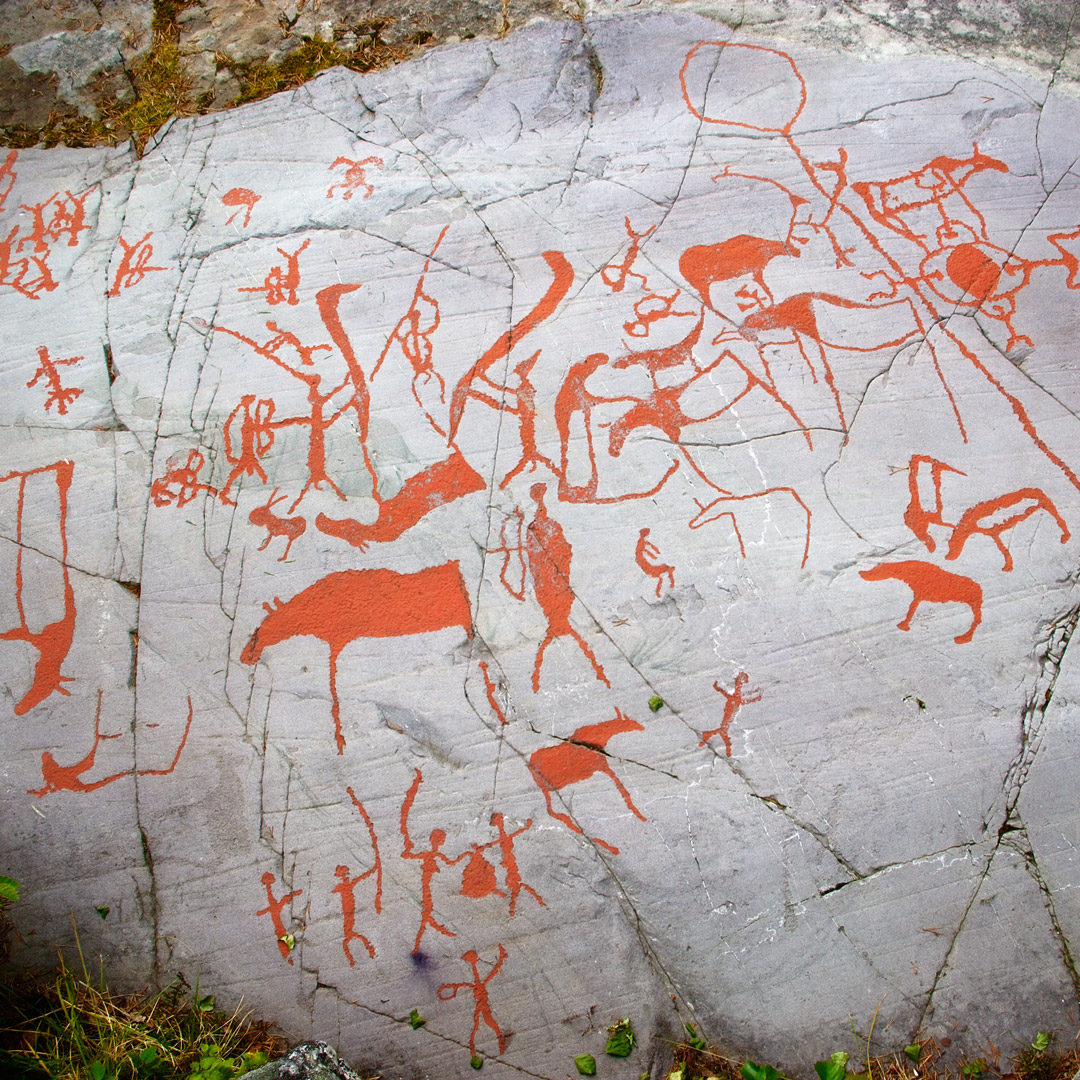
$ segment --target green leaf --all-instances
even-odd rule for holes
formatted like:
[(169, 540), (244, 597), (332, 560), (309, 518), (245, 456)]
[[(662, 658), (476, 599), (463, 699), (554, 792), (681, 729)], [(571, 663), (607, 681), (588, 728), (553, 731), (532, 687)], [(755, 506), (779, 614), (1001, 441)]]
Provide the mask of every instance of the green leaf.
[(654, 712), (658, 711), (663, 707), (664, 703), (663, 699), (656, 695), (654, 695), (649, 698), (648, 705), (649, 709)]
[(291, 952), (295, 947), (295, 936), (291, 933), (287, 933), (278, 937), (278, 940), (286, 945), (287, 949)]
[(596, 1076), (596, 1063), (594, 1057), (589, 1054), (582, 1054), (574, 1058), (575, 1065), (579, 1074), (583, 1076)]
[(95, 1060), (90, 1065), (90, 1072), (93, 1080), (104, 1080), (106, 1073), (106, 1066), (99, 1060)]
[(0, 903), (13, 903), (19, 899), (19, 883), (14, 879), (6, 876), (0, 875)]
[(1043, 1032), (1038, 1032), (1032, 1044), (1032, 1048), (1039, 1052), (1045, 1051), (1048, 1047), (1050, 1043), (1050, 1034)]
[(834, 1052), (827, 1061), (819, 1061), (815, 1063), (814, 1068), (820, 1080), (843, 1080), (846, 1074), (846, 1068), (849, 1056), (846, 1052)]
[[(206, 995), (201, 997), (196, 997), (195, 1002), (195, 1006), (198, 1011), (205, 1012), (210, 1012), (214, 1010), (215, 1004), (215, 1000), (213, 995)], [(212, 1049), (216, 1054), (220, 1048), (216, 1046), (208, 1047), (204, 1044), (200, 1048), (204, 1053)]]
[(628, 1057), (636, 1042), (635, 1036), (629, 1019), (627, 1018), (608, 1028), (609, 1036), (605, 1049), (606, 1054), (616, 1057)]
[(102, 920), (106, 919), (110, 911), (110, 907), (106, 905), (99, 906), (95, 906), (95, 910)]
[(759, 1065), (751, 1061), (746, 1061), (740, 1069), (740, 1073), (744, 1080), (783, 1080), (782, 1075), (773, 1067), (769, 1065)]
[(470, 1060), (470, 1064), (473, 1069), (478, 1070), (482, 1068), (483, 1064), (483, 1058), (478, 1055), (474, 1055)]
[(409, 1020), (410, 1025), (414, 1030), (419, 1028), (426, 1024), (426, 1020), (421, 1017), (417, 1009), (413, 1008), (410, 1013)]
[(918, 1064), (922, 1054), (922, 1049), (920, 1044), (911, 1043), (904, 1048), (904, 1052), (914, 1063)]
[(966, 1063), (960, 1068), (963, 1075), (973, 1078), (973, 1080), (979, 1080), (985, 1073), (988, 1067), (986, 1062), (983, 1058), (979, 1058)]
[(707, 1045), (705, 1040), (698, 1036), (695, 1030), (694, 1025), (687, 1022), (684, 1026), (688, 1036), (688, 1045), (697, 1050), (705, 1050)]

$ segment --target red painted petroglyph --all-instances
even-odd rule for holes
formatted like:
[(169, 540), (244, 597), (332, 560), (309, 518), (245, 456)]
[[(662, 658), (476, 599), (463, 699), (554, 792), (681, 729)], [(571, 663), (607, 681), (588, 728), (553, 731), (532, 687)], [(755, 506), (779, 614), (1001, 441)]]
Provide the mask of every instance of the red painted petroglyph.
[(153, 256), (153, 246), (148, 242), (153, 232), (149, 232), (133, 244), (128, 244), (121, 236), (117, 239), (124, 253), (115, 274), (112, 286), (105, 295), (118, 298), (122, 290), (130, 288), (142, 281), (148, 273), (164, 271), (166, 267), (149, 265), (149, 261)]
[(473, 633), (469, 598), (456, 560), (409, 574), (383, 569), (353, 570), (331, 573), (284, 602), (277, 598), (263, 605), (267, 613), (240, 654), (243, 664), (256, 664), (266, 648), (297, 636), (313, 636), (327, 643), (330, 651), (330, 692), (338, 754), (344, 753), (345, 741), (341, 731), (340, 708), (336, 680), (338, 658), (345, 647), (360, 638), (407, 636), (460, 626), (471, 638)]
[(26, 383), (27, 388), (33, 388), (43, 379), (48, 390), (44, 406), (47, 413), (56, 403), (59, 415), (66, 415), (69, 405), (83, 393), (82, 389), (64, 387), (61, 382), (61, 375), (57, 368), (67, 366), (72, 366), (85, 358), (79, 356), (63, 359), (50, 359), (47, 346), (40, 346), (38, 350), (39, 364), (31, 380)]
[(478, 660), (478, 666), (483, 678), (486, 696), (489, 704), (503, 726), (507, 725), (508, 721), (495, 693), (496, 688), (488, 669), (488, 663), (484, 660)]
[(907, 631), (917, 608), (922, 603), (959, 603), (970, 607), (973, 619), (970, 629), (953, 639), (959, 644), (970, 642), (981, 620), (982, 587), (970, 578), (946, 571), (930, 563), (917, 560), (909, 560), (892, 563), (881, 563), (871, 569), (860, 572), (860, 576), (869, 581), (897, 580), (909, 586), (914, 596), (903, 620), (897, 624), (899, 629)]
[[(953, 528), (943, 517), (942, 476), (946, 471), (961, 476), (967, 475), (945, 463), (924, 455), (911, 456), (909, 464), (909, 503), (902, 517), (906, 525), (931, 553), (936, 550), (936, 541), (928, 529), (932, 525)], [(934, 509), (927, 509), (923, 504), (920, 483), (925, 473), (924, 466), (929, 466), (934, 498)]]
[[(68, 697), (70, 692), (61, 684), (74, 681), (60, 671), (71, 647), (75, 629), (76, 609), (68, 564), (67, 517), (67, 499), (73, 476), (74, 461), (60, 461), (51, 465), (25, 471), (16, 471), (0, 477), (0, 483), (15, 479), (19, 481), (16, 533), (17, 547), (15, 593), (21, 624), (17, 627), (0, 633), (0, 640), (24, 641), (39, 653), (32, 685), (14, 708), (15, 715), (24, 715), (55, 692)], [(60, 619), (46, 625), (36, 632), (30, 629), (24, 606), (23, 537), (26, 483), (30, 477), (54, 472), (59, 504), (58, 527), (62, 550), (60, 563), (63, 576), (64, 614)]]
[(674, 589), (674, 566), (654, 561), (659, 559), (660, 555), (659, 548), (648, 539), (650, 528), (641, 528), (635, 551), (635, 559), (638, 565), (646, 575), (656, 579), (656, 597), (661, 598), (664, 578), (667, 577), (669, 587)]
[(183, 733), (176, 752), (170, 765), (163, 769), (128, 769), (96, 781), (85, 782), (80, 778), (93, 769), (99, 742), (120, 737), (120, 733), (100, 734), (100, 724), (103, 692), (99, 689), (95, 716), (94, 739), (89, 753), (78, 762), (65, 766), (60, 766), (50, 752), (43, 752), (41, 756), (42, 788), (26, 792), (40, 798), (47, 794), (65, 791), (84, 793), (93, 791), (129, 776), (169, 776), (175, 771), (187, 742), (193, 718), (193, 705), (188, 695), (188, 714)]
[(470, 966), (472, 973), (472, 982), (442, 984), (436, 992), (440, 1000), (445, 1001), (453, 999), (459, 991), (468, 990), (473, 994), (475, 1006), (474, 1019), (469, 1044), (471, 1054), (476, 1057), (475, 1041), (481, 1021), (497, 1036), (499, 1055), (505, 1053), (506, 1039), (493, 1017), (489, 998), (488, 985), (500, 971), (509, 954), (503, 946), (499, 943), (497, 958), (487, 975), (482, 980), (478, 971), (479, 955), (473, 950), (469, 950), (460, 957)]
[(272, 888), (275, 882), (275, 875), (268, 870), (262, 876), (261, 880), (266, 889), (268, 906), (256, 912), (257, 917), (269, 914), (273, 927), (276, 941), (282, 957), (286, 959), (290, 965), (294, 963), (289, 942), (290, 935), (285, 925), (281, 915), (282, 910), (296, 897), (302, 895), (303, 890), (294, 890), (284, 894), (279, 898), (274, 897)]
[[(533, 484), (530, 493), (537, 506), (534, 515), (522, 537), (520, 527), (524, 517), (519, 509), (510, 517), (518, 523), (517, 543), (507, 545), (504, 522), (502, 544), (488, 553), (503, 553), (504, 559), (500, 579), (509, 593), (519, 600), (524, 600), (524, 573), (526, 565), (532, 579), (534, 592), (548, 625), (546, 634), (537, 651), (532, 680), (534, 694), (539, 691), (540, 672), (545, 651), (556, 637), (569, 636), (576, 642), (592, 666), (597, 678), (610, 688), (610, 683), (590, 647), (569, 621), (570, 612), (576, 598), (570, 585), (572, 549), (559, 523), (551, 517), (544, 503), (545, 484)], [(511, 559), (516, 556), (521, 567), (522, 584), (520, 589), (514, 589), (507, 580), (506, 575)]]
[(6, 200), (14, 186), (17, 176), (14, 170), (18, 155), (18, 150), (12, 149), (7, 152), (3, 163), (0, 167), (0, 212), (5, 208)]
[(422, 781), (422, 771), (416, 768), (413, 781), (405, 797), (401, 810), (400, 829), (404, 844), (401, 858), (420, 862), (421, 876), (421, 920), (412, 953), (418, 956), (424, 932), (429, 928), (448, 937), (457, 936), (434, 918), (434, 902), (432, 894), (432, 880), (440, 871), (440, 865), (453, 866), (467, 857), (468, 851), (452, 859), (442, 853), (441, 848), (446, 840), (446, 833), (441, 829), (433, 829), (429, 836), (430, 848), (424, 852), (415, 850), (408, 829), (408, 816)]
[(14, 226), (0, 242), (0, 286), (9, 287), (30, 299), (38, 300), (42, 292), (51, 292), (57, 288), (57, 283), (53, 278), (47, 263), (47, 256), (32, 255), (21, 259), (17, 257), (17, 249), (13, 250), (18, 232), (18, 227)]
[(716, 681), (713, 686), (725, 699), (723, 718), (720, 726), (703, 733), (698, 746), (704, 747), (715, 734), (720, 734), (728, 757), (732, 757), (732, 746), (729, 734), (730, 725), (743, 704), (759, 702), (762, 696), (761, 689), (756, 689), (744, 694), (743, 689), (749, 677), (746, 672), (738, 672), (732, 692), (727, 691)]
[(244, 213), (242, 227), (247, 227), (250, 221), (252, 210), (261, 197), (249, 188), (235, 187), (226, 192), (222, 197), (221, 201), (224, 206), (237, 208), (224, 224), (229, 225), (241, 213), (241, 207)]
[(506, 888), (509, 892), (509, 915), (514, 918), (518, 898), (523, 891), (532, 896), (540, 906), (546, 906), (544, 901), (538, 893), (523, 881), (517, 863), (513, 848), (514, 839), (530, 829), (533, 823), (531, 818), (526, 821), (524, 825), (512, 832), (506, 830), (504, 817), (501, 812), (494, 812), (490, 819), (490, 823), (498, 832), (498, 839), (487, 846), (498, 845), (500, 852), (501, 865), (504, 871)]
[(190, 449), (182, 465), (180, 462), (180, 455), (173, 455), (168, 461), (165, 474), (152, 481), (150, 491), (152, 500), (156, 506), (167, 506), (175, 503), (178, 508), (189, 504), (201, 491), (228, 505), (236, 504), (213, 486), (198, 479), (198, 475), (206, 463), (204, 455), (197, 449)]
[(744, 502), (764, 498), (776, 494), (784, 494), (791, 497), (804, 513), (806, 518), (805, 539), (801, 567), (805, 567), (809, 552), (812, 512), (793, 487), (776, 487), (745, 495), (724, 494), (705, 504), (695, 499), (700, 512), (692, 518), (689, 524), (690, 529), (699, 528), (713, 521), (729, 518), (739, 543), (741, 554), (745, 557), (745, 548), (733, 509), (720, 509), (730, 503)]
[(356, 885), (372, 876), (376, 877), (376, 889), (374, 899), (374, 909), (377, 915), (381, 912), (382, 868), (377, 839), (373, 824), (366, 810), (350, 786), (346, 790), (367, 828), (373, 854), (373, 866), (350, 879), (348, 865), (338, 865), (335, 869), (335, 875), (340, 881), (331, 891), (339, 895), (343, 913), (343, 934), (342, 947), (351, 968), (356, 965), (348, 944), (355, 940), (363, 944), (371, 958), (376, 957), (376, 951), (369, 939), (355, 930), (356, 901), (354, 892)]
[[(256, 394), (246, 394), (232, 411), (223, 426), (224, 448), (225, 458), (233, 467), (226, 482), (219, 495), (222, 501), (228, 501), (228, 493), (233, 484), (243, 477), (256, 475), (264, 485), (267, 481), (267, 476), (260, 463), (274, 444), (274, 428), (272, 422), (276, 407), (273, 399), (261, 399), (256, 404)], [(237, 451), (235, 433), (239, 421), (239, 451)]]
[(249, 521), (258, 527), (267, 529), (267, 536), (257, 550), (265, 550), (271, 541), (278, 536), (288, 537), (284, 552), (277, 561), (282, 562), (287, 559), (292, 545), (306, 530), (306, 519), (301, 516), (291, 517), (280, 517), (271, 511), (274, 506), (285, 499), (286, 495), (279, 495), (276, 487), (266, 503), (252, 510), (249, 515)]
[(343, 192), (343, 200), (349, 201), (357, 191), (362, 190), (364, 199), (369, 198), (375, 189), (366, 179), (366, 171), (369, 166), (383, 168), (383, 159), (376, 156), (370, 156), (357, 161), (340, 155), (329, 167), (330, 172), (344, 165), (348, 166), (342, 179), (332, 184), (325, 195), (327, 199), (332, 198), (334, 191), (340, 188)]
[[(551, 800), (553, 793), (600, 772), (612, 780), (630, 811), (642, 822), (646, 817), (634, 806), (629, 793), (609, 764), (605, 748), (612, 737), (624, 732), (644, 730), (644, 726), (626, 716), (616, 707), (614, 719), (604, 722), (580, 727), (572, 733), (566, 741), (556, 746), (542, 748), (534, 752), (529, 759), (530, 772), (544, 796), (549, 815), (565, 824), (576, 834), (585, 835), (583, 831), (569, 815), (555, 810)], [(594, 836), (591, 841), (614, 855), (619, 854), (619, 849)]]
[[(950, 536), (946, 560), (955, 560), (961, 555), (968, 540), (974, 535), (985, 535), (992, 539), (1004, 558), (1003, 571), (1008, 572), (1013, 568), (1012, 556), (1000, 537), (1038, 511), (1045, 511), (1055, 520), (1061, 532), (1060, 542), (1064, 545), (1070, 538), (1070, 531), (1055, 505), (1043, 491), (1037, 488), (1024, 488), (975, 505), (964, 512)], [(1012, 513), (1006, 512), (1017, 506), (1021, 508)]]
[(299, 256), (311, 244), (309, 239), (293, 252), (288, 252), (281, 248), (276, 249), (285, 261), (285, 267), (273, 266), (267, 274), (261, 286), (241, 287), (236, 291), (243, 293), (264, 293), (266, 302), (272, 306), (284, 303), (295, 307), (299, 302), (296, 291), (300, 284)]

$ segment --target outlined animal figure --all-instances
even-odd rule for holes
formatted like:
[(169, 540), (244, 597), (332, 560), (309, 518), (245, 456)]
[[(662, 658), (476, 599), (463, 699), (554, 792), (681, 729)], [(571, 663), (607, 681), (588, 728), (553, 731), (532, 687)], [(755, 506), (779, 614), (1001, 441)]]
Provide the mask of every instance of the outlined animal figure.
[(952, 573), (927, 562), (919, 560), (907, 560), (891, 563), (881, 563), (868, 570), (860, 571), (860, 576), (869, 581), (897, 580), (911, 588), (913, 598), (905, 617), (897, 626), (904, 631), (909, 630), (912, 618), (920, 603), (962, 603), (970, 608), (973, 619), (970, 629), (953, 640), (958, 644), (970, 642), (976, 629), (981, 622), (982, 592), (981, 586), (971, 578)]
[[(930, 524), (950, 528), (954, 527), (943, 519), (942, 475), (945, 471), (961, 476), (967, 475), (943, 462), (925, 455), (912, 455), (908, 466), (909, 474), (908, 478), (910, 499), (903, 516), (904, 522), (916, 537), (933, 553), (936, 549), (936, 542), (929, 530)], [(931, 511), (923, 505), (921, 483), (925, 473), (924, 466), (929, 466), (934, 495), (934, 507)]]
[[(597, 773), (602, 773), (611, 779), (631, 812), (641, 821), (647, 820), (633, 803), (629, 793), (610, 765), (605, 748), (609, 740), (620, 733), (644, 730), (644, 725), (627, 717), (616, 707), (615, 717), (611, 720), (578, 728), (560, 745), (540, 748), (529, 757), (529, 770), (545, 798), (549, 815), (565, 824), (576, 834), (586, 835), (568, 814), (554, 810), (551, 797), (553, 793), (573, 784), (587, 779)], [(614, 855), (620, 854), (618, 848), (597, 837), (591, 837), (592, 842)]]
[[(1051, 515), (1061, 531), (1060, 543), (1065, 544), (1070, 538), (1070, 531), (1055, 505), (1040, 488), (1024, 488), (976, 504), (964, 512), (951, 534), (945, 559), (951, 562), (959, 557), (969, 539), (976, 534), (990, 537), (1004, 557), (1003, 572), (1010, 572), (1013, 568), (1013, 558), (1001, 539), (1003, 533), (1015, 527), (1041, 509)], [(1022, 508), (1012, 513), (1005, 513), (1018, 505)]]
[(241, 662), (252, 665), (258, 662), (266, 648), (297, 636), (313, 636), (327, 643), (330, 651), (330, 689), (338, 755), (344, 753), (345, 741), (341, 731), (340, 708), (336, 682), (337, 660), (345, 646), (361, 638), (408, 636), (459, 626), (472, 638), (473, 630), (469, 599), (457, 560), (410, 573), (400, 573), (386, 569), (348, 570), (329, 574), (284, 602), (277, 598), (263, 605), (267, 612), (241, 653)]
[(266, 503), (253, 509), (249, 515), (249, 520), (252, 524), (266, 528), (268, 535), (257, 550), (263, 551), (276, 536), (284, 536), (288, 538), (284, 552), (277, 561), (283, 562), (287, 559), (292, 545), (306, 530), (306, 520), (303, 516), (281, 517), (272, 512), (272, 507), (284, 500), (288, 496), (279, 494), (276, 487)]
[[(15, 593), (21, 625), (0, 633), (0, 640), (24, 641), (39, 653), (32, 684), (13, 710), (18, 717), (24, 715), (55, 692), (65, 696), (71, 696), (62, 683), (73, 681), (72, 677), (62, 675), (62, 668), (72, 645), (76, 616), (75, 600), (68, 563), (68, 546), (66, 533), (67, 499), (73, 476), (74, 461), (60, 461), (51, 465), (20, 472), (12, 472), (0, 478), (0, 482), (18, 478), (19, 484), (16, 530), (17, 547)], [(31, 476), (54, 471), (59, 505), (58, 528), (61, 541), (61, 567), (63, 578), (64, 615), (34, 632), (30, 628), (24, 608), (23, 536), (26, 482)]]

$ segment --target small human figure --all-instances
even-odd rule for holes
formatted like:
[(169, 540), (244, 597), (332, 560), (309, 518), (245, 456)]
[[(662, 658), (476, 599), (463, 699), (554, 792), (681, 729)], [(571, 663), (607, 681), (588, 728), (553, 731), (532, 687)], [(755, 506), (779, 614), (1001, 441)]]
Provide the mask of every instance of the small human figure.
[(281, 911), (293, 898), (302, 894), (302, 890), (294, 890), (285, 894), (279, 899), (274, 898), (272, 888), (275, 882), (275, 875), (268, 870), (262, 876), (261, 880), (266, 889), (268, 902), (268, 906), (256, 912), (256, 916), (270, 915), (280, 953), (292, 966), (293, 962), (289, 940), (290, 936), (281, 917)]
[(342, 947), (350, 966), (355, 966), (355, 961), (349, 948), (349, 941), (358, 940), (363, 944), (372, 959), (376, 956), (375, 948), (365, 936), (355, 931), (355, 898), (353, 890), (357, 884), (374, 874), (377, 868), (375, 866), (350, 879), (348, 865), (338, 865), (335, 870), (335, 875), (340, 882), (331, 891), (340, 895), (343, 914), (343, 934)]
[(153, 247), (148, 241), (153, 232), (149, 232), (133, 244), (128, 244), (122, 237), (118, 237), (118, 241), (123, 250), (123, 254), (115, 275), (112, 286), (106, 295), (110, 297), (118, 297), (123, 289), (129, 288), (140, 282), (149, 272), (163, 271), (167, 268), (148, 265), (150, 259), (153, 255)]
[(732, 747), (728, 731), (736, 714), (743, 704), (761, 701), (762, 692), (759, 688), (744, 694), (742, 690), (749, 678), (746, 672), (738, 672), (733, 689), (729, 694), (717, 681), (713, 684), (716, 691), (722, 694), (725, 699), (724, 715), (720, 726), (703, 734), (699, 746), (705, 746), (711, 737), (719, 733), (724, 743), (727, 757), (732, 756)]
[(401, 813), (401, 831), (404, 841), (402, 859), (420, 861), (421, 877), (421, 920), (412, 952), (414, 956), (420, 954), (420, 947), (425, 929), (429, 927), (446, 936), (452, 937), (457, 935), (436, 921), (433, 914), (432, 879), (441, 869), (440, 865), (453, 866), (467, 857), (468, 852), (451, 859), (440, 850), (446, 839), (446, 833), (440, 829), (433, 829), (429, 836), (430, 848), (426, 851), (415, 851), (408, 830), (407, 819), (422, 780), (422, 771), (416, 768), (414, 780), (404, 800)]
[(536, 891), (524, 882), (519, 871), (513, 849), (513, 840), (531, 827), (533, 823), (531, 818), (520, 828), (512, 832), (506, 832), (503, 814), (497, 811), (490, 817), (490, 824), (498, 830), (499, 835), (495, 843), (499, 846), (502, 866), (505, 872), (505, 883), (509, 893), (510, 900), (509, 911), (510, 917), (514, 916), (518, 897), (522, 890), (529, 893), (541, 906), (546, 906), (544, 901)]
[(50, 359), (47, 346), (40, 346), (38, 350), (39, 364), (32, 379), (26, 383), (27, 388), (32, 388), (43, 378), (48, 391), (44, 405), (46, 412), (50, 411), (53, 404), (57, 404), (59, 415), (66, 415), (69, 405), (83, 393), (82, 389), (65, 387), (61, 383), (61, 376), (57, 368), (65, 366), (71, 366), (84, 359), (80, 356), (63, 359)]
[[(252, 411), (252, 406), (256, 401), (256, 394), (245, 394), (226, 420), (223, 429), (225, 458), (233, 467), (219, 497), (225, 501), (233, 484), (243, 476), (257, 475), (263, 484), (267, 482), (267, 476), (259, 460), (266, 455), (272, 447), (274, 440), (272, 421), (276, 406), (272, 399), (260, 399)], [(238, 453), (232, 434), (234, 423), (239, 419), (240, 428), (240, 447)]]
[(359, 188), (364, 190), (363, 198), (367, 200), (373, 192), (373, 187), (366, 179), (365, 171), (367, 166), (372, 165), (382, 168), (383, 160), (376, 156), (371, 156), (358, 160), (354, 160), (340, 155), (329, 168), (331, 171), (344, 164), (348, 166), (342, 180), (331, 185), (326, 194), (326, 198), (332, 198), (335, 190), (340, 187), (344, 190), (343, 199), (348, 202)]
[(674, 566), (652, 561), (659, 558), (660, 553), (656, 545), (648, 540), (650, 529), (646, 527), (640, 530), (635, 555), (636, 561), (639, 566), (647, 575), (656, 579), (656, 596), (660, 599), (665, 575), (668, 579), (669, 587), (674, 588)]
[(481, 979), (478, 970), (479, 955), (473, 950), (468, 950), (460, 958), (470, 965), (473, 976), (472, 982), (442, 984), (437, 990), (438, 1000), (447, 1001), (453, 999), (461, 989), (472, 991), (475, 1003), (474, 1018), (469, 1044), (472, 1055), (476, 1057), (475, 1039), (481, 1020), (496, 1034), (500, 1056), (505, 1052), (506, 1040), (492, 1015), (487, 986), (499, 972), (508, 954), (501, 942), (498, 946), (498, 958), (486, 977)]
[(280, 266), (272, 266), (261, 286), (239, 287), (238, 292), (265, 293), (266, 302), (273, 307), (283, 302), (295, 307), (299, 302), (296, 291), (300, 284), (299, 256), (310, 244), (309, 238), (295, 251), (290, 253), (281, 248), (276, 248), (286, 261), (285, 269)]

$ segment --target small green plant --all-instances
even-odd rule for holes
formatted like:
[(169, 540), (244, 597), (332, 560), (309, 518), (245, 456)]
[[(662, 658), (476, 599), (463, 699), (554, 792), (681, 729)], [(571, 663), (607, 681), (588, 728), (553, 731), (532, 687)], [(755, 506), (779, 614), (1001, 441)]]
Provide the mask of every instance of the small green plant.
[(919, 1063), (922, 1053), (922, 1046), (916, 1042), (908, 1045), (904, 1047), (904, 1052), (909, 1059), (917, 1065)]
[(478, 1055), (473, 1055), (470, 1061), (471, 1067), (475, 1070), (480, 1070), (483, 1066), (483, 1058)]
[(740, 1067), (740, 1074), (744, 1080), (786, 1080), (780, 1072), (770, 1065), (761, 1065), (749, 1060)]
[(10, 920), (7, 914), (7, 906), (19, 900), (19, 883), (14, 879), (0, 874), (0, 963), (6, 961), (10, 952), (10, 941), (13, 930)]
[[(685, 1023), (684, 1027), (687, 1034), (687, 1044), (695, 1050), (702, 1051), (707, 1048), (706, 1042), (696, 1032), (694, 1025), (690, 1023)], [(747, 1080), (756, 1080), (756, 1078), (749, 1078), (748, 1076)]]
[(846, 1075), (846, 1069), (849, 1058), (848, 1054), (842, 1051), (833, 1053), (828, 1060), (815, 1062), (814, 1068), (820, 1080), (843, 1080)]
[(982, 1057), (966, 1062), (961, 1067), (961, 1073), (972, 1080), (980, 1080), (988, 1070), (988, 1066), (986, 1060)]
[(596, 1076), (596, 1063), (594, 1057), (590, 1054), (583, 1054), (574, 1057), (574, 1063), (579, 1074), (583, 1076)]
[(609, 1037), (605, 1047), (605, 1053), (610, 1056), (623, 1058), (629, 1056), (636, 1043), (635, 1036), (629, 1018), (625, 1018), (608, 1028)]
[(654, 695), (649, 698), (648, 705), (649, 709), (654, 712), (658, 711), (663, 707), (664, 703), (663, 699), (657, 695)]
[(1039, 1032), (1031, 1045), (1032, 1049), (1040, 1053), (1046, 1051), (1050, 1044), (1051, 1040), (1051, 1036), (1044, 1032)]
[(415, 1030), (425, 1025), (426, 1023), (426, 1019), (422, 1018), (416, 1008), (413, 1008), (410, 1013), (409, 1020), (410, 1026)]

